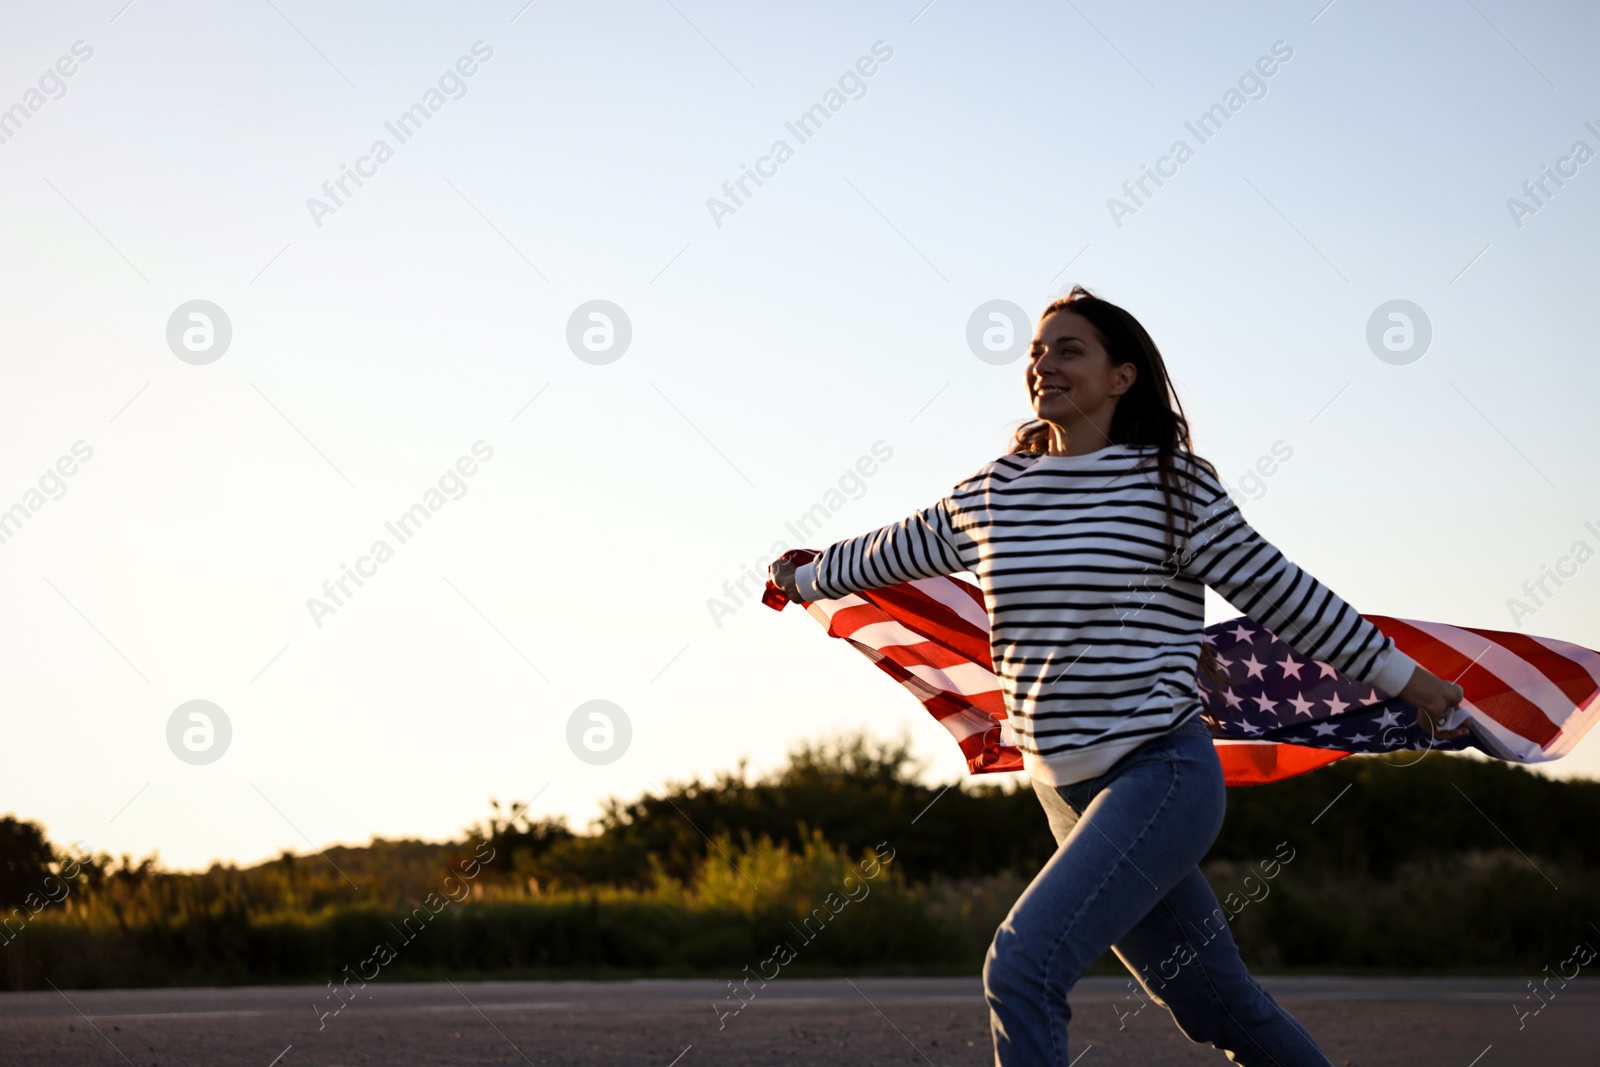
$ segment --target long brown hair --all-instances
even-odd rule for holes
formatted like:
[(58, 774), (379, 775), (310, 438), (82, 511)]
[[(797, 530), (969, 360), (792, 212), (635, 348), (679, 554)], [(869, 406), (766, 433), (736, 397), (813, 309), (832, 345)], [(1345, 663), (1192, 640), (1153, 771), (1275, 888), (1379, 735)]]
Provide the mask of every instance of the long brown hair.
[[(1114, 367), (1132, 362), (1137, 370), (1135, 382), (1117, 401), (1109, 430), (1112, 444), (1156, 445), (1156, 467), (1166, 515), (1166, 538), (1171, 560), (1178, 560), (1177, 517), (1182, 511), (1186, 538), (1195, 518), (1187, 504), (1180, 509), (1173, 504), (1175, 496), (1189, 501), (1189, 493), (1179, 491), (1174, 455), (1180, 452), (1220, 480), (1213, 465), (1193, 452), (1189, 424), (1171, 382), (1158, 347), (1140, 322), (1124, 308), (1102, 299), (1075, 283), (1069, 294), (1052, 302), (1040, 316), (1040, 320), (1057, 311), (1068, 311), (1085, 319), (1096, 333)], [(1029, 419), (1016, 429), (1007, 454), (1022, 452), (1049, 453), (1051, 425), (1042, 419)], [(1209, 646), (1202, 642), (1199, 665), (1217, 692), (1225, 692), (1229, 684), (1219, 669)]]

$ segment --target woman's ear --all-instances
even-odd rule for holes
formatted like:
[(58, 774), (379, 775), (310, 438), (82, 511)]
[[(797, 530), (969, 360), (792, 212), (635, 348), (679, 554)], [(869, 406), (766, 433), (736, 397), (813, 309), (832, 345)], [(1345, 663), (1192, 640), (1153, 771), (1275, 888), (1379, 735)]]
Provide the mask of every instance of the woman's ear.
[(1113, 394), (1119, 396), (1128, 391), (1136, 380), (1138, 371), (1135, 363), (1131, 361), (1113, 367), (1116, 378), (1116, 387)]

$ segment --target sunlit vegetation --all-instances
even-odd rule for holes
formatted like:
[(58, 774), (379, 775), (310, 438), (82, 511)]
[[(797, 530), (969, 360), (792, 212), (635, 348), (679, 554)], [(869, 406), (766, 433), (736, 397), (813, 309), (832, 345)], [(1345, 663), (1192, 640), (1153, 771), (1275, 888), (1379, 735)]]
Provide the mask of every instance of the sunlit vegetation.
[[(507, 799), (453, 842), (386, 841), (198, 872), (165, 871), (156, 858), (77, 854), (50, 841), (42, 827), (15, 817), (0, 817), (0, 988), (331, 981), (384, 978), (711, 974), (731, 977), (780, 958), (783, 973), (976, 973), (994, 927), (1055, 847), (1034, 792), (971, 779), (943, 788), (922, 783), (906, 743), (856, 735), (799, 746), (778, 770), (754, 777), (742, 766), (632, 799), (610, 798), (595, 826), (580, 832)], [(1227, 823), (1203, 865), (1248, 961), (1261, 969), (1390, 972), (1536, 971), (1600, 920), (1600, 782), (1551, 780), (1496, 761), (1410, 753), (1400, 757), (1353, 757), (1283, 783), (1230, 790)], [(1120, 969), (1109, 954), (1098, 970)]]

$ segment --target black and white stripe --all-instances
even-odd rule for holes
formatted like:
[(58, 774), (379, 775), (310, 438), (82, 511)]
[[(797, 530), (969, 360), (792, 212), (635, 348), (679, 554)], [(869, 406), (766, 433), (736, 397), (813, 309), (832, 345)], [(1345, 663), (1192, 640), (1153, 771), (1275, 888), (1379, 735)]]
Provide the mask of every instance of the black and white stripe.
[(1251, 527), (1215, 477), (1182, 452), (1175, 458), (1178, 552), (1169, 551), (1154, 446), (1114, 445), (1082, 456), (1062, 457), (1029, 452), (1001, 456), (955, 486), (948, 496), (894, 524), (831, 545), (796, 574), (804, 600), (831, 598), (919, 578), (971, 571), (982, 587), (991, 621), (991, 654), (1017, 738), (1034, 776), (1065, 783), (1098, 774), (1124, 752), (1183, 723), (1202, 709), (1195, 680), (1204, 619), (1204, 585), (1308, 657), (1394, 695), (1408, 682), (1416, 663), (1336, 594), (1286, 558)]

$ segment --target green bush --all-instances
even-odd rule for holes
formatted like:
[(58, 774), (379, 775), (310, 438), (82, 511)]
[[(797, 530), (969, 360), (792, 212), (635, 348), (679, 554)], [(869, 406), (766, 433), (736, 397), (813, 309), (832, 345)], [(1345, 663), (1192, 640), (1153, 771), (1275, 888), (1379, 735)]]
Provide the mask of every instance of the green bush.
[[(943, 790), (918, 781), (905, 744), (856, 735), (792, 751), (788, 765), (758, 779), (739, 771), (677, 784), (630, 802), (611, 799), (595, 833), (574, 834), (558, 819), (531, 819), (521, 804), (495, 813), (458, 842), (387, 841), (193, 873), (162, 870), (153, 857), (65, 856), (31, 823), (0, 817), (1, 989), (263, 982), (335, 982), (376, 969), (384, 978), (742, 973), (786, 950), (784, 973), (977, 973), (997, 925), (1055, 848), (1032, 789), (970, 781)], [(1600, 781), (1555, 781), (1497, 761), (1436, 753), (1352, 758), (1279, 783), (1229, 790), (1227, 822), (1201, 866), (1221, 900), (1255, 885), (1259, 898), (1229, 909), (1235, 938), (1252, 966), (1281, 969), (1536, 972), (1597, 932), (1600, 895)], [(1282, 841), (1296, 852), (1260, 893), (1261, 865)], [(38, 911), (36, 888), (52, 877), (71, 891)], [(471, 883), (456, 902), (442, 902), (443, 885)], [(1095, 970), (1120, 967), (1108, 953)], [(392, 958), (374, 968), (380, 947)]]

